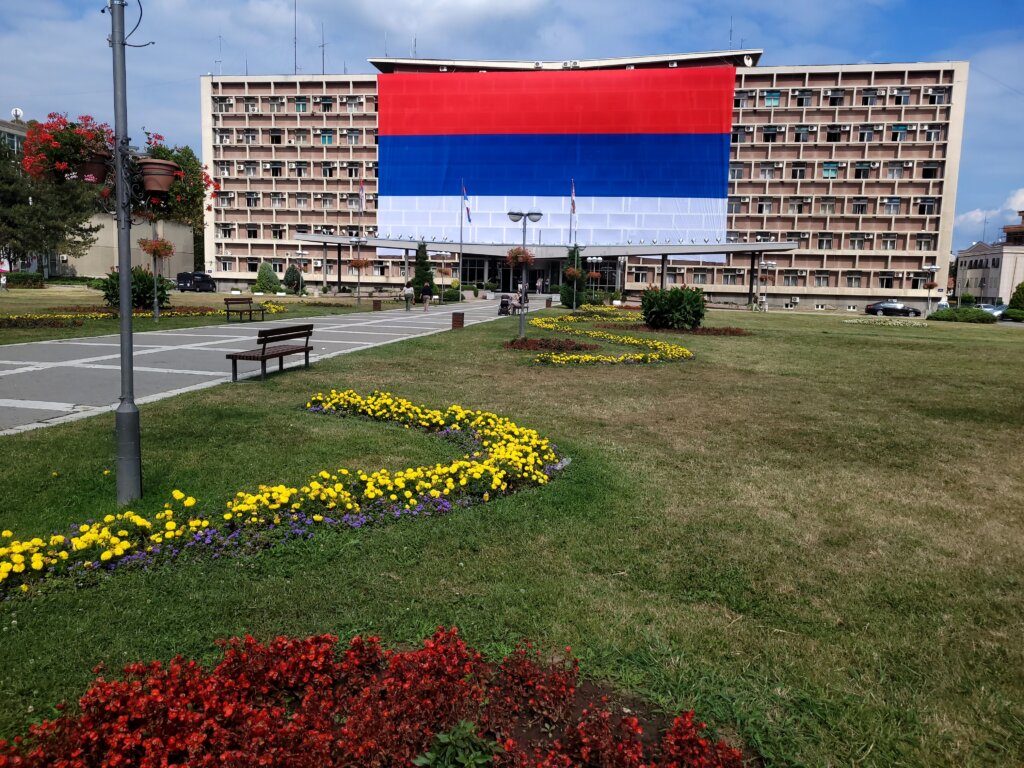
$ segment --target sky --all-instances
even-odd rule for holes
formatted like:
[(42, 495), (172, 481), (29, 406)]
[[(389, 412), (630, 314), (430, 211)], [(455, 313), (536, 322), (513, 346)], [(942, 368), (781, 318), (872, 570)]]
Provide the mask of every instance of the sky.
[[(127, 51), (129, 134), (135, 144), (144, 143), (143, 128), (163, 134), (169, 142), (201, 150), (199, 76), (206, 74), (292, 74), (297, 56), (299, 73), (370, 73), (369, 56), (562, 60), (748, 48), (763, 48), (762, 65), (788, 65), (965, 60), (970, 63), (967, 112), (954, 229), (955, 250), (984, 238), (991, 242), (1024, 205), (1024, 82), (1024, 0), (577, 0), (519, 0), (513, 4), (485, 0), (142, 0), (143, 19), (129, 42), (152, 45)], [(113, 124), (110, 17), (102, 0), (0, 0), (0, 116), (8, 120), (11, 108), (22, 108), (26, 119), (43, 119), (51, 111), (90, 115)], [(139, 18), (139, 0), (127, 0), (126, 21), (129, 31)]]

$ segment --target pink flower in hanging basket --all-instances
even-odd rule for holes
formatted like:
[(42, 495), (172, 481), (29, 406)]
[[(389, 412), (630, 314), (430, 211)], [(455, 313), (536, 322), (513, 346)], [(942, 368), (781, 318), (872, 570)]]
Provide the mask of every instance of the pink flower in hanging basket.
[(519, 266), (529, 266), (533, 264), (535, 259), (531, 251), (521, 246), (512, 247), (507, 253), (506, 258), (507, 263), (512, 267)]

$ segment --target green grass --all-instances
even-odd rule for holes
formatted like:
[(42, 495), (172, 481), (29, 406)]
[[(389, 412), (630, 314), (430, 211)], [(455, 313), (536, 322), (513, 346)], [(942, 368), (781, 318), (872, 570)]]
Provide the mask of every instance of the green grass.
[[(400, 467), (450, 456), (447, 444), (382, 425), (314, 417), (300, 411), (310, 393), (332, 387), (381, 388), (430, 405), (460, 404), (495, 411), (550, 436), (574, 461), (558, 482), (445, 518), (332, 534), (249, 557), (114, 574), (86, 587), (0, 605), (0, 735), (18, 732), (60, 699), (76, 699), (91, 679), (91, 666), (182, 654), (207, 660), (215, 658), (214, 638), (240, 634), (377, 633), (393, 644), (419, 640), (439, 624), (457, 624), (470, 642), (495, 655), (524, 635), (552, 648), (572, 644), (586, 675), (647, 697), (669, 712), (692, 707), (716, 729), (765, 756), (767, 765), (1008, 765), (1024, 763), (1024, 567), (1021, 560), (1024, 487), (1024, 357), (1019, 329), (935, 324), (926, 329), (843, 326), (841, 318), (712, 311), (708, 323), (750, 328), (752, 337), (668, 337), (694, 350), (697, 360), (673, 366), (564, 368), (530, 366), (529, 355), (500, 347), (518, 325), (513, 319), (334, 358), (304, 371), (173, 398), (142, 407), (145, 500), (134, 509), (151, 514), (178, 487), (216, 508), (233, 492), (263, 482), (297, 482), (322, 467)], [(0, 526), (34, 534), (113, 510), (111, 416), (2, 438)]]
[[(82, 286), (51, 285), (44, 289), (13, 289), (0, 294), (0, 315), (58, 312), (69, 306), (104, 308), (102, 294), (98, 291)], [(56, 339), (118, 334), (120, 321), (116, 318), (95, 320), (86, 319), (81, 327), (55, 328), (4, 328), (0, 334), (0, 345)], [(286, 305), (287, 313), (267, 315), (267, 319), (287, 319), (370, 311), (373, 301), (367, 296), (357, 305), (354, 297), (326, 300), (331, 306), (309, 304), (305, 301), (321, 301), (317, 299), (304, 300), (294, 297), (252, 296), (254, 303), (270, 300)], [(133, 318), (133, 331), (138, 332), (179, 329), (222, 324), (226, 321), (223, 315), (202, 317)], [(170, 291), (170, 310), (199, 306), (223, 309), (223, 299), (231, 294), (215, 293), (182, 293)]]

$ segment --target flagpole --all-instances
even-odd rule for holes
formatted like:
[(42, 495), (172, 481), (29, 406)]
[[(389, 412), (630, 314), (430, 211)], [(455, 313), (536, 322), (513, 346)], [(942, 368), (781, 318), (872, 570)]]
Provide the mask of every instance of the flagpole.
[(460, 292), (459, 301), (462, 297), (461, 274), (461, 265), (463, 258), (463, 232), (464, 210), (464, 189), (465, 191), (464, 179), (462, 179), (461, 184), (459, 201), (460, 219), (460, 228), (459, 255), (458, 266), (460, 285)]

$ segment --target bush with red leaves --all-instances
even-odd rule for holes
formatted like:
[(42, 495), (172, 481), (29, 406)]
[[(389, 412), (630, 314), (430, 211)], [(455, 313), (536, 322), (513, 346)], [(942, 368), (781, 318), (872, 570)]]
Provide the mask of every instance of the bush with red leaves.
[(576, 351), (587, 351), (599, 349), (599, 345), (580, 342), (571, 339), (551, 338), (523, 338), (509, 341), (504, 343), (505, 347), (511, 349), (537, 351), (569, 352)]
[[(225, 640), (223, 659), (211, 672), (186, 659), (128, 665), (121, 680), (98, 677), (79, 702), (79, 711), (31, 727), (27, 736), (0, 742), (0, 766), (82, 768), (94, 766), (247, 768), (254, 765), (281, 768), (411, 766), (414, 758), (426, 752), (436, 734), (449, 732), (464, 721), (476, 722), (478, 735), (497, 744), (495, 764), (515, 768), (740, 768), (740, 753), (722, 742), (711, 743), (690, 712), (679, 717), (657, 745), (645, 744), (637, 717), (614, 717), (603, 700), (585, 707), (577, 718), (570, 716), (577, 692), (578, 662), (574, 659), (546, 664), (531, 646), (523, 645), (498, 665), (488, 665), (451, 630), (440, 629), (419, 648), (400, 652), (382, 649), (377, 638), (356, 637), (339, 657), (336, 637), (327, 635), (299, 639), (277, 638), (264, 645), (251, 638)], [(514, 739), (526, 733), (523, 724), (543, 723), (542, 737)]]

